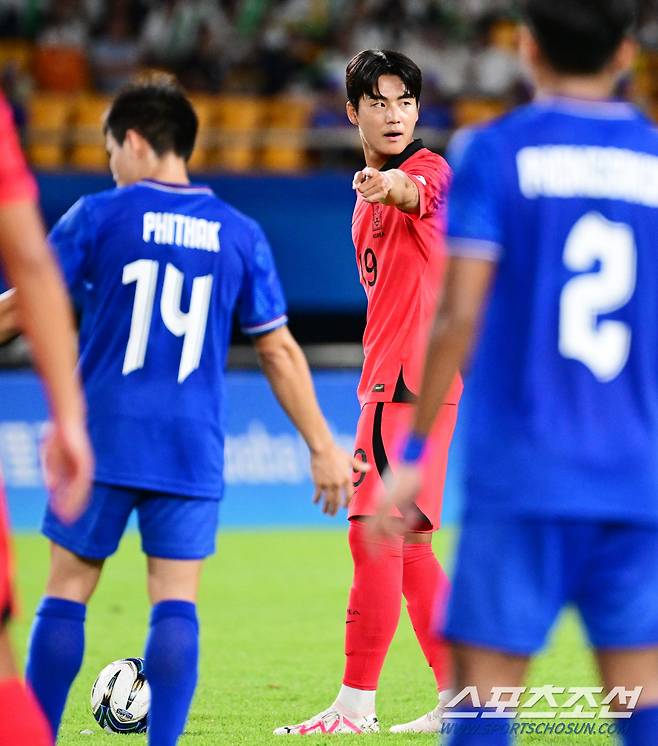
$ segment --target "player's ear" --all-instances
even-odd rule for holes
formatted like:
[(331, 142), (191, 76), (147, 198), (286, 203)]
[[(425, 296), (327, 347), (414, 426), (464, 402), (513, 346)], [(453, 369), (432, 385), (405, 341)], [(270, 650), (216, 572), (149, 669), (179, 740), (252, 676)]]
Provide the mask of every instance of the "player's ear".
[(123, 145), (127, 145), (133, 152), (138, 152), (139, 148), (139, 136), (137, 132), (133, 129), (128, 129), (125, 133)]
[(638, 46), (636, 41), (630, 37), (626, 37), (622, 42), (615, 55), (613, 61), (615, 72), (622, 74), (627, 72), (633, 67), (638, 51)]
[(357, 111), (353, 104), (349, 100), (346, 105), (346, 112), (349, 120), (352, 125), (358, 126), (359, 124)]
[(531, 31), (527, 25), (523, 25), (520, 29), (518, 38), (519, 40), (519, 55), (524, 66), (529, 70), (534, 70), (541, 62), (542, 57), (540, 49)]
[(148, 143), (142, 135), (134, 129), (127, 129), (124, 140), (124, 145), (127, 141), (128, 146), (134, 155), (138, 157), (143, 157), (146, 153), (149, 147)]

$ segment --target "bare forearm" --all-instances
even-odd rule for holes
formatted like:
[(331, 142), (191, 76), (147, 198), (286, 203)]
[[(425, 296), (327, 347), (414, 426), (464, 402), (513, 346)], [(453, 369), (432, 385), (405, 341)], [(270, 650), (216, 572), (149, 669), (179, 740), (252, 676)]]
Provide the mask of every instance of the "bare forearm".
[(16, 309), (21, 328), (30, 341), (36, 364), (43, 376), (54, 418), (61, 421), (81, 418), (83, 405), (76, 371), (76, 350), (72, 315), (61, 277), (47, 244), (36, 208), (30, 203), (20, 203), (0, 208), (0, 249), (9, 280), (16, 288)]
[(17, 294), (18, 310), (24, 332), (30, 341), (35, 362), (46, 384), (54, 417), (60, 421), (81, 417), (83, 406), (76, 369), (76, 345), (72, 315), (67, 297), (64, 292), (57, 268), (52, 264), (42, 268), (39, 274), (34, 276), (34, 281), (24, 285)]
[(330, 431), (317, 403), (310, 372), (305, 356), (293, 338), (289, 335), (289, 339), (275, 349), (264, 351), (258, 351), (261, 366), (268, 379), (277, 399), (288, 416), (298, 430), (313, 453), (318, 452), (327, 446), (332, 440)]
[(443, 298), (438, 309), (428, 345), (421, 387), (412, 430), (419, 435), (427, 435), (457, 373), (464, 368), (472, 347), (482, 311), (496, 265), (488, 261), (466, 258), (451, 258), (448, 267)]
[(413, 213), (418, 212), (420, 204), (420, 199), (419, 192), (417, 187), (407, 174), (400, 170), (395, 169), (384, 173), (391, 179), (391, 188), (384, 204), (395, 206), (403, 212)]
[(436, 319), (428, 345), (423, 376), (412, 428), (414, 433), (425, 436), (431, 431), (435, 419), (457, 374), (464, 366), (472, 344), (474, 332), (473, 326), (439, 314)]

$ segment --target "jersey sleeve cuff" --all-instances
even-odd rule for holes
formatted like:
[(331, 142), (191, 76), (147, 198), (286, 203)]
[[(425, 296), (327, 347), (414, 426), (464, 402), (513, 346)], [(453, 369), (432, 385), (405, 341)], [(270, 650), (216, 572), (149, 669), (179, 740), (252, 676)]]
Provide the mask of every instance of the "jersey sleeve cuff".
[(487, 240), (468, 238), (457, 238), (448, 236), (447, 241), (448, 253), (452, 256), (479, 259), (495, 262), (500, 260), (502, 253), (502, 246), (495, 242)]
[(284, 314), (270, 321), (261, 324), (241, 327), (241, 331), (245, 334), (250, 336), (259, 335), (272, 331), (288, 323), (288, 317)]
[(428, 202), (427, 185), (425, 179), (413, 174), (407, 174), (407, 175), (417, 187), (419, 199), (418, 212), (405, 213), (405, 216), (413, 221), (418, 221), (432, 213), (432, 211), (428, 206)]

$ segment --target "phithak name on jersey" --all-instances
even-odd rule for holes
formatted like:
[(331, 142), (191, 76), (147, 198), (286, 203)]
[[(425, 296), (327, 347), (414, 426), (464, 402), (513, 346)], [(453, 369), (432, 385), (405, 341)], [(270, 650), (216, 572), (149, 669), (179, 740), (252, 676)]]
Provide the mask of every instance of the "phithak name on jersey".
[(172, 245), (214, 252), (219, 252), (220, 246), (218, 234), (222, 223), (177, 213), (147, 211), (143, 216), (143, 239), (145, 243), (153, 242), (157, 244)]

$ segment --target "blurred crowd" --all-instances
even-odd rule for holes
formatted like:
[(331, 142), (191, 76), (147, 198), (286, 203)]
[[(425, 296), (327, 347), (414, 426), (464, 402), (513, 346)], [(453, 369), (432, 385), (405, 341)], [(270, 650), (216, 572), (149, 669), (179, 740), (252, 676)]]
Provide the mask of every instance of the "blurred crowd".
[[(316, 132), (349, 127), (344, 110), (344, 68), (352, 55), (364, 48), (393, 48), (408, 54), (423, 69), (424, 83), (421, 125), (442, 132), (493, 116), (532, 95), (516, 56), (519, 0), (0, 0), (0, 84), (13, 106), (18, 124), (33, 128), (32, 137), (53, 137), (42, 131), (33, 111), (34, 91), (56, 95), (94, 92), (105, 97), (112, 94), (142, 69), (155, 67), (173, 71), (192, 94), (229, 99), (237, 95), (267, 101), (289, 96), (306, 103), (307, 117), (297, 125)], [(658, 0), (641, 0), (643, 56), (640, 60), (630, 93), (658, 117)], [(51, 131), (71, 119), (50, 121)], [(253, 118), (253, 125), (263, 126), (262, 119)]]
[[(368, 47), (396, 48), (407, 53), (423, 67), (431, 95), (446, 99), (461, 94), (501, 97), (516, 94), (523, 80), (516, 58), (514, 34), (515, 4), (512, 0), (0, 0), (0, 36), (30, 39), (37, 47), (79, 49), (86, 55), (94, 89), (111, 94), (142, 66), (161, 66), (176, 73), (190, 90), (212, 93), (240, 91), (260, 95), (305, 91), (330, 92), (342, 86), (346, 60), (355, 52)], [(644, 33), (646, 44), (658, 46), (658, 17), (655, 0), (642, 0), (647, 23)]]

